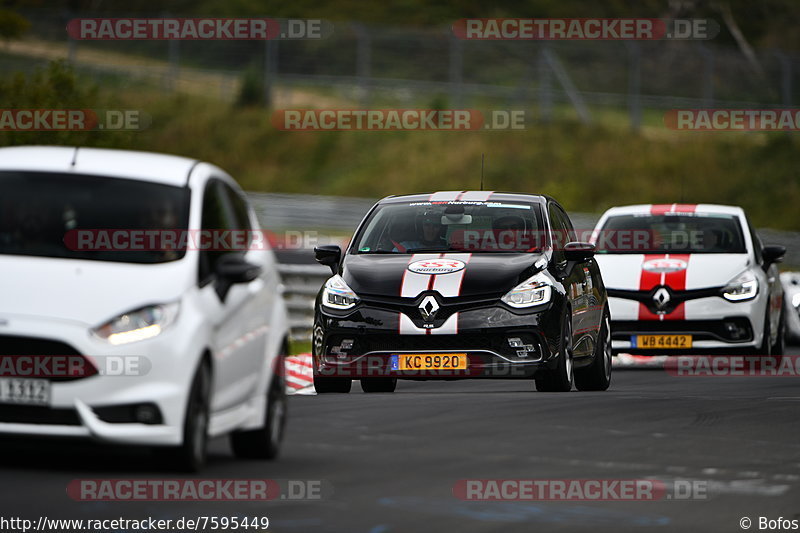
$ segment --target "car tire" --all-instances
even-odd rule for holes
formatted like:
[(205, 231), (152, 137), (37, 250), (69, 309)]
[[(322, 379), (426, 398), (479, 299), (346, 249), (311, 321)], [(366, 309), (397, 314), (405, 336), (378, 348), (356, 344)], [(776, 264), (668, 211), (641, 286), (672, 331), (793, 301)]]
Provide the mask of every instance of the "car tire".
[(785, 353), (785, 317), (783, 309), (781, 309), (778, 326), (778, 333), (776, 341), (770, 348), (770, 352), (773, 356), (782, 357)]
[(314, 376), (314, 388), (318, 394), (335, 393), (349, 393), (352, 385), (352, 380), (349, 378), (336, 378), (320, 377)]
[(576, 388), (581, 391), (604, 391), (609, 388), (611, 380), (611, 362), (612, 356), (610, 322), (610, 315), (607, 309), (604, 309), (601, 320), (601, 325), (596, 344), (594, 354), (594, 358), (592, 364), (586, 367), (575, 370), (575, 376), (574, 376)]
[(771, 335), (771, 330), (769, 316), (769, 309), (764, 319), (764, 325), (762, 341), (760, 345), (750, 352), (754, 355), (767, 357), (772, 355), (772, 344), (770, 339)]
[(534, 378), (537, 391), (542, 392), (568, 392), (572, 389), (574, 378), (572, 367), (572, 334), (571, 317), (569, 313), (563, 318), (561, 338), (559, 342), (557, 359), (555, 368), (551, 369), (545, 368), (540, 370), (535, 374)]
[(163, 448), (157, 448), (156, 452), (168, 468), (186, 472), (197, 472), (205, 465), (207, 452), (211, 384), (211, 372), (208, 363), (203, 361), (194, 376), (188, 397), (183, 427), (183, 443), (177, 447)]
[(281, 355), (269, 389), (267, 393), (267, 402), (265, 415), (264, 426), (258, 429), (231, 433), (230, 442), (233, 453), (237, 458), (271, 460), (278, 456), (287, 418), (288, 408), (283, 362), (283, 356)]
[(360, 380), (362, 391), (366, 393), (390, 393), (395, 391), (397, 383), (397, 378), (387, 377), (382, 378), (365, 378)]

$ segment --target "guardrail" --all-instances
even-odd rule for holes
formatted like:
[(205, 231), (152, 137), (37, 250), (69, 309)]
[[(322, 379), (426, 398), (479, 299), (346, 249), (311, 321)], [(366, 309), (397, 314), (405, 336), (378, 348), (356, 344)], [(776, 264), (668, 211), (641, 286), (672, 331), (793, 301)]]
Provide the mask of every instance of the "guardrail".
[(278, 268), (284, 285), (284, 296), (289, 314), (291, 337), (293, 341), (310, 339), (313, 325), (314, 301), (320, 287), (331, 274), (330, 269), (321, 265), (309, 264), (279, 264)]

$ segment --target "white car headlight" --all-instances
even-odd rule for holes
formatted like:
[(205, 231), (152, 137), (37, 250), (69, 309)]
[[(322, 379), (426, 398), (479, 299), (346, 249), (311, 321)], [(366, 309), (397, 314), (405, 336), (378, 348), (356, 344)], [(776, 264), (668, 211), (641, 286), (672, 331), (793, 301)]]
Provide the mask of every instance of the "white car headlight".
[(758, 294), (758, 283), (757, 279), (752, 271), (748, 270), (738, 276), (727, 285), (723, 290), (723, 294), (724, 298), (730, 301), (743, 301), (752, 299)]
[(353, 307), (358, 303), (359, 298), (351, 288), (349, 287), (341, 276), (337, 274), (328, 279), (325, 283), (322, 298), (323, 305), (334, 309), (345, 310)]
[(147, 306), (118, 316), (104, 324), (91, 330), (93, 335), (114, 345), (122, 345), (155, 337), (175, 321), (179, 310), (179, 303), (173, 303)]
[(800, 308), (800, 293), (795, 293), (792, 297), (792, 306), (796, 308)]
[(501, 300), (512, 307), (521, 308), (544, 304), (550, 301), (552, 293), (552, 287), (550, 279), (544, 274), (540, 272), (520, 284), (503, 296)]

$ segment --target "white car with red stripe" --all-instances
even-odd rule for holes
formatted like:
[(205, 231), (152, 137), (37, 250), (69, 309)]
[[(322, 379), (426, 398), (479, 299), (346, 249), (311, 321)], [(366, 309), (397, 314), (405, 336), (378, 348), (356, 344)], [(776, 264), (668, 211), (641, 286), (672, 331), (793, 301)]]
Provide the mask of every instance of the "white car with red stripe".
[(605, 212), (597, 223), (592, 239), (597, 247), (597, 259), (608, 291), (612, 322), (612, 346), (615, 353), (670, 354), (715, 352), (782, 353), (784, 322), (782, 311), (782, 290), (776, 265), (786, 251), (782, 246), (763, 246), (741, 207), (707, 204), (656, 204), (615, 207)]

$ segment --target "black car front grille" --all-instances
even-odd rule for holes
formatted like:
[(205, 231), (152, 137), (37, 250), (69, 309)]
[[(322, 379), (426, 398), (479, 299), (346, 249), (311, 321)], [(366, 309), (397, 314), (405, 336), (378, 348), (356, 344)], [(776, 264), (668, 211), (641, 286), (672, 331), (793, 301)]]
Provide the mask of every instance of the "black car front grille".
[(0, 335), (0, 356), (17, 355), (56, 355), (60, 356), (71, 355), (80, 355), (80, 352), (68, 344), (58, 341), (40, 338), (16, 336)]
[(80, 419), (76, 410), (69, 408), (52, 408), (45, 406), (11, 405), (0, 405), (0, 422), (5, 423), (34, 424), (59, 425), (67, 425), (72, 426), (81, 425)]
[[(650, 312), (655, 314), (661, 312), (668, 314), (674, 311), (680, 304), (690, 300), (711, 297), (721, 296), (723, 287), (717, 287), (687, 290), (675, 290), (667, 286), (659, 285), (647, 291), (612, 289), (607, 289), (607, 296), (637, 301), (645, 305)], [(659, 307), (656, 302), (655, 297), (656, 292), (664, 288), (669, 296), (669, 300), (664, 303), (663, 307)]]
[[(24, 376), (0, 375), (0, 377), (38, 377), (52, 381), (67, 381), (88, 377), (97, 373), (93, 364), (82, 354), (72, 346), (60, 341), (33, 337), (0, 335), (0, 358), (20, 356), (37, 356), (46, 359), (50, 357), (67, 357), (71, 359), (67, 362), (60, 361), (64, 375), (32, 376)], [(67, 375), (72, 371), (76, 375)]]
[[(747, 342), (753, 340), (753, 332), (749, 319), (742, 317), (734, 317), (717, 320), (668, 320), (658, 321), (654, 320), (630, 321), (612, 321), (612, 338), (618, 340), (629, 340), (631, 335), (650, 334), (691, 334), (695, 340), (719, 340), (727, 342)], [(725, 324), (731, 324), (741, 332), (737, 339), (733, 333)]]
[(512, 348), (507, 341), (509, 337), (519, 338), (523, 343), (532, 345), (541, 353), (539, 340), (536, 336), (529, 333), (520, 333), (507, 331), (502, 334), (485, 335), (473, 334), (445, 335), (402, 335), (376, 334), (354, 335), (340, 335), (332, 336), (328, 342), (328, 354), (331, 347), (340, 346), (343, 339), (353, 339), (353, 348), (345, 352), (352, 355), (361, 355), (372, 352), (435, 351), (489, 351), (508, 356), (515, 356), (518, 348)]

